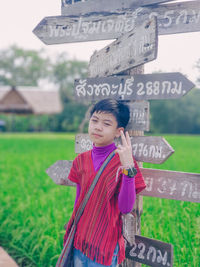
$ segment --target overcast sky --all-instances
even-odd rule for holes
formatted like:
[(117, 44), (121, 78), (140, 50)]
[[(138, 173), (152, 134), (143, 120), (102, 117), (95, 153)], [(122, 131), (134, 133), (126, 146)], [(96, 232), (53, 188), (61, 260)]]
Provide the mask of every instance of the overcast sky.
[[(44, 48), (50, 56), (60, 51), (64, 51), (68, 53), (69, 57), (81, 60), (89, 60), (94, 51), (102, 48), (112, 41), (103, 41), (68, 44), (52, 45), (48, 46), (42, 43), (32, 32), (36, 25), (46, 16), (59, 16), (61, 13), (61, 0), (15, 0), (11, 1), (7, 0), (0, 0), (0, 49), (5, 48), (13, 44), (16, 44), (25, 49), (37, 49)], [(179, 34), (163, 36), (159, 36), (158, 55), (157, 59), (150, 63), (145, 64), (145, 72), (150, 73), (157, 70), (161, 70), (166, 72), (177, 71), (181, 72), (194, 82), (195, 82), (198, 75), (200, 76), (200, 72), (196, 69), (194, 67), (198, 59), (200, 59), (200, 32), (195, 33)]]

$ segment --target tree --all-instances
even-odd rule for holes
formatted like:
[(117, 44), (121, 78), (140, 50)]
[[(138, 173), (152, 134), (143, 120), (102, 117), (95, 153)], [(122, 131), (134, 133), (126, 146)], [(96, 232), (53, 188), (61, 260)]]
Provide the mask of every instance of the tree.
[(9, 48), (0, 51), (0, 85), (21, 86), (37, 86), (40, 80), (49, 77), (49, 69), (50, 63), (48, 59), (43, 56), (43, 51), (25, 50), (14, 45)]
[(68, 60), (67, 55), (67, 53), (62, 53), (57, 56), (55, 64), (53, 64), (52, 69), (52, 81), (59, 86), (61, 94), (61, 97), (64, 103), (69, 101), (73, 99), (73, 88), (74, 80), (76, 79), (85, 78), (87, 73), (87, 62), (74, 60)]
[(154, 133), (164, 133), (199, 134), (200, 132), (200, 111), (199, 107), (200, 97), (200, 89), (194, 89), (183, 97), (179, 99), (169, 100), (152, 100), (150, 105), (151, 119), (151, 131)]
[(84, 116), (85, 111), (87, 107), (83, 105), (75, 103), (73, 100), (73, 89), (74, 79), (85, 77), (87, 72), (87, 62), (85, 62), (74, 60), (69, 60), (66, 53), (58, 54), (54, 62), (46, 56), (44, 50), (39, 51), (29, 50), (25, 50), (14, 45), (9, 48), (0, 51), (0, 85), (19, 86), (37, 86), (41, 85), (41, 82), (46, 83), (47, 87), (48, 87), (51, 81), (55, 88), (59, 89), (64, 108), (62, 113), (54, 116), (29, 116), (28, 119), (23, 117), (13, 116), (11, 121), (8, 116), (1, 117), (6, 121), (6, 130), (11, 131), (41, 131), (45, 130), (56, 131), (77, 131), (80, 123)]

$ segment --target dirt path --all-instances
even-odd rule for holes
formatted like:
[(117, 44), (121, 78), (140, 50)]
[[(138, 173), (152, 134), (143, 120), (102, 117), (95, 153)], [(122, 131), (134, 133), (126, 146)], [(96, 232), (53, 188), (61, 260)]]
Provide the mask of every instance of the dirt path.
[(7, 253), (1, 246), (0, 249), (0, 267), (18, 267), (18, 266), (15, 262)]

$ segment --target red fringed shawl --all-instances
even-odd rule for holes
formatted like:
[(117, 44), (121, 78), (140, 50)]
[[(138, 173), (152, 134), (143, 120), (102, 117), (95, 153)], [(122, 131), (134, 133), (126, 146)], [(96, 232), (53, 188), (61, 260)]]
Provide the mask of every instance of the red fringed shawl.
[[(118, 180), (116, 183), (116, 173), (120, 164), (119, 154), (116, 154), (107, 165), (94, 189), (90, 198), (86, 206), (83, 214), (77, 226), (74, 242), (74, 247), (80, 251), (92, 260), (104, 265), (111, 265), (114, 250), (118, 241), (119, 247), (118, 262), (119, 264), (125, 259), (125, 245), (122, 233), (122, 223), (121, 214), (118, 205), (118, 194), (120, 190), (122, 175), (120, 171)], [(80, 195), (68, 225), (64, 239), (65, 242), (69, 233), (76, 212), (91, 184), (96, 174), (96, 172), (92, 163), (91, 150), (78, 155), (73, 162), (72, 168), (68, 177), (73, 182), (80, 184), (81, 188)], [(135, 161), (138, 172), (135, 178), (136, 193), (138, 193), (146, 187), (143, 177)]]

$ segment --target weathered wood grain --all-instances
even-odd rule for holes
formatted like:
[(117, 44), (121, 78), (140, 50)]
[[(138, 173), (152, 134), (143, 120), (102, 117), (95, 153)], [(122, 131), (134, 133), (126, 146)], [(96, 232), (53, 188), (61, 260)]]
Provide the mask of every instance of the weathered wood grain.
[(165, 73), (143, 74), (139, 74), (132, 76), (116, 76), (102, 77), (82, 79), (76, 79), (74, 83), (74, 93), (76, 101), (88, 103), (88, 102), (95, 101), (106, 98), (110, 97), (114, 99), (121, 100), (138, 100), (161, 99), (171, 99), (180, 98), (189, 92), (195, 85), (178, 71), (173, 73)]
[(158, 34), (160, 35), (173, 34), (191, 32), (200, 31), (200, 2), (198, 1), (190, 1), (186, 2), (182, 2), (167, 4), (160, 5), (158, 6), (152, 6), (151, 8), (151, 12), (144, 8), (141, 9), (141, 12), (136, 13), (138, 14), (137, 21), (140, 21), (142, 16), (144, 20), (144, 18), (147, 17), (151, 18), (152, 16), (156, 16), (158, 20)]
[(130, 130), (145, 131), (149, 131), (150, 125), (150, 120), (149, 115), (150, 117), (149, 105), (150, 107), (149, 102), (145, 101), (140, 101), (136, 102), (128, 103), (129, 108), (130, 112), (130, 117), (129, 122), (126, 128), (126, 130)]
[(200, 203), (200, 174), (194, 173), (189, 173), (173, 171), (141, 168), (142, 173), (145, 178), (145, 181), (147, 185), (146, 189), (141, 192), (141, 195), (146, 196), (156, 197), (163, 198), (179, 200), (185, 201), (196, 202)]
[[(135, 235), (138, 229), (139, 231), (136, 219), (136, 213), (133, 214), (132, 210), (130, 213), (126, 214), (122, 214), (123, 228), (123, 236), (126, 241), (126, 245), (129, 246), (129, 247), (134, 245), (135, 243)], [(135, 207), (136, 205), (136, 201), (134, 206)], [(138, 197), (137, 195), (136, 199)], [(140, 198), (142, 198), (141, 196)], [(136, 200), (137, 202), (137, 199)], [(139, 225), (140, 227), (140, 224)]]
[(73, 1), (63, 0), (62, 3), (61, 13), (65, 16), (72, 16), (70, 15), (78, 16), (86, 14), (89, 14), (93, 12), (95, 13), (106, 12), (121, 12), (126, 9), (139, 7), (140, 6), (146, 6), (154, 4), (158, 4), (161, 3), (175, 1), (173, 0), (122, 0), (98, 0), (78, 1)]
[(141, 7), (126, 10), (120, 13), (107, 12), (98, 14), (90, 13), (89, 15), (75, 16), (57, 16), (45, 17), (35, 28), (33, 32), (40, 40), (46, 44), (55, 44), (79, 42), (99, 40), (106, 40), (118, 38), (122, 35), (132, 30), (142, 23), (140, 22), (156, 16), (158, 21), (158, 35), (200, 31), (200, 1), (189, 1), (187, 2), (172, 3), (170, 4), (154, 5), (147, 7)]
[(75, 186), (75, 183), (72, 182), (67, 178), (69, 174), (72, 165), (72, 161), (64, 160), (59, 160), (56, 162), (47, 169), (46, 172), (49, 176), (56, 184), (61, 185)]
[(107, 76), (120, 73), (132, 68), (153, 60), (156, 58), (157, 54), (158, 41), (157, 30), (157, 22), (155, 17), (150, 20), (141, 23), (141, 25), (137, 27), (133, 30), (125, 34), (124, 34), (115, 41), (109, 45), (105, 47), (99, 51), (94, 53), (90, 59), (88, 69), (89, 73), (89, 77)]
[(145, 264), (149, 266), (158, 267), (168, 267), (173, 266), (173, 246), (170, 244), (157, 240), (152, 239), (138, 235), (135, 235), (135, 244), (132, 246), (127, 245), (125, 253), (126, 253), (126, 258), (128, 258), (141, 263)]
[(110, 14), (110, 13), (105, 16), (104, 14), (96, 14), (84, 15), (80, 17), (74, 16), (56, 16), (46, 17), (34, 28), (33, 32), (40, 40), (46, 44), (59, 44), (66, 43), (81, 42), (99, 40), (114, 39), (119, 37), (123, 34), (129, 32), (135, 28), (135, 17), (137, 16), (134, 11), (129, 11), (128, 17), (125, 13), (119, 14)]
[[(173, 149), (163, 137), (145, 136), (133, 136), (135, 137), (130, 136), (131, 140), (133, 155), (135, 157), (136, 161), (144, 162), (148, 162), (158, 164), (160, 164), (167, 160), (173, 153), (174, 151)], [(81, 153), (88, 150), (92, 149), (92, 142), (90, 139), (88, 134), (78, 134), (77, 136), (76, 134), (76, 139), (75, 152), (77, 153)], [(115, 140), (116, 145), (120, 143), (120, 139)]]

